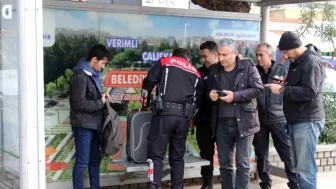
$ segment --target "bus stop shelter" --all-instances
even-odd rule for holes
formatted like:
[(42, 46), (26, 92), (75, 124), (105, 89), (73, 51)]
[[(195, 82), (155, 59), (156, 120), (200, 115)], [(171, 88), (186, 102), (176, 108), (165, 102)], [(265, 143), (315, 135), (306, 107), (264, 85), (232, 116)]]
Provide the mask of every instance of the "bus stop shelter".
[[(15, 143), (11, 144), (16, 150), (11, 150), (6, 152), (14, 157), (13, 162), (6, 162), (12, 165), (11, 169), (18, 175), (15, 178), (5, 177), (13, 180), (14, 185), (18, 188), (27, 189), (27, 188), (42, 189), (47, 188), (46, 183), (46, 169), (45, 142), (49, 140), (45, 136), (44, 72), (43, 45), (43, 18), (43, 12), (44, 4), (51, 4), (58, 0), (33, 0), (29, 1), (23, 0), (1, 0), (2, 16), (0, 24), (1, 28), (1, 45), (0, 49), (2, 61), (6, 55), (11, 57), (8, 65), (1, 61), (0, 71), (6, 71), (6, 78), (3, 77), (5, 72), (1, 72), (0, 93), (0, 101), (7, 105), (8, 111), (0, 103), (1, 115), (0, 121), (1, 126), (9, 125), (6, 131), (1, 129), (0, 133), (8, 139), (15, 137)], [(271, 5), (289, 4), (322, 1), (320, 0), (244, 0), (253, 3), (257, 3), (261, 8), (261, 14), (260, 34), (260, 41), (268, 41), (269, 10)], [(17, 78), (9, 88), (13, 94), (2, 93), (7, 91), (2, 90), (9, 78)], [(218, 18), (220, 14), (229, 16), (238, 14), (223, 12), (216, 12)], [(0, 171), (0, 188), (5, 188), (2, 183), (4, 173)], [(104, 5), (93, 5), (94, 10), (104, 9)], [(180, 15), (185, 14), (181, 10), (170, 10), (170, 11)], [(63, 3), (64, 8), (70, 2), (64, 1), (58, 1)], [(127, 0), (137, 2), (136, 4), (141, 5), (141, 0)], [(249, 20), (247, 14), (239, 18)], [(160, 8), (161, 13), (169, 10), (166, 8)], [(7, 45), (4, 45), (3, 38), (7, 40)], [(12, 122), (4, 122), (3, 119), (7, 119)], [(0, 165), (0, 170), (2, 170), (3, 162)], [(5, 151), (2, 145), (1, 147), (2, 152)], [(17, 130), (8, 130), (9, 127)], [(135, 11), (138, 8), (132, 7)], [(1, 142), (5, 139), (1, 137)], [(5, 34), (8, 28), (9, 32)], [(17, 155), (13, 155), (14, 151)]]

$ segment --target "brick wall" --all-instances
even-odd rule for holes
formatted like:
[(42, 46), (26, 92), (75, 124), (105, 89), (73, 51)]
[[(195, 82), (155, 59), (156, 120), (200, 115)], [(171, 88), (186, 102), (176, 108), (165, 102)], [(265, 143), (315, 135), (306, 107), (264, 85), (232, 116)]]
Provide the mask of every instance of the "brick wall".
[[(334, 145), (318, 145), (317, 147), (317, 151), (315, 155), (316, 163), (318, 167), (318, 172), (336, 171), (336, 144), (332, 144)], [(274, 147), (272, 147), (271, 149), (270, 147), (269, 157), (269, 161), (272, 165), (280, 167), (284, 167), (284, 165), (276, 151)]]

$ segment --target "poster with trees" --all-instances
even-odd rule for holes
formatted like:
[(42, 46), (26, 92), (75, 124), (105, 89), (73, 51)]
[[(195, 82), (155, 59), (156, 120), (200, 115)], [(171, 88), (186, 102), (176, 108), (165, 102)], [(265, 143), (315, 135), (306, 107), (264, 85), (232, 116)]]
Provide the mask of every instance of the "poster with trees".
[[(69, 120), (69, 113), (68, 84), (72, 74), (72, 69), (81, 58), (86, 57), (89, 50), (92, 46), (98, 43), (106, 45), (110, 50), (109, 64), (102, 72), (103, 90), (110, 93), (113, 108), (118, 112), (122, 120), (124, 135), (126, 131), (126, 117), (130, 111), (139, 107), (141, 83), (149, 68), (164, 56), (170, 56), (174, 49), (180, 47), (186, 48), (191, 52), (191, 63), (197, 67), (203, 66), (199, 54), (199, 45), (206, 40), (218, 41), (224, 38), (230, 38), (235, 40), (240, 54), (250, 58), (254, 60), (254, 50), (259, 40), (259, 23), (255, 21), (190, 17), (128, 13), (102, 12), (79, 10), (44, 9), (54, 19), (55, 26), (49, 24), (48, 31), (55, 31), (55, 36), (47, 34), (48, 38), (55, 39), (54, 44), (44, 47), (44, 72), (45, 94), (45, 127), (46, 165), (47, 182), (71, 179), (75, 153), (73, 137)], [(112, 163), (110, 159), (104, 159), (101, 164), (101, 175), (116, 175), (125, 170), (124, 168)], [(188, 152), (198, 155), (198, 147), (193, 136), (189, 136), (188, 144)], [(124, 146), (119, 153), (112, 157), (112, 159), (125, 157)]]

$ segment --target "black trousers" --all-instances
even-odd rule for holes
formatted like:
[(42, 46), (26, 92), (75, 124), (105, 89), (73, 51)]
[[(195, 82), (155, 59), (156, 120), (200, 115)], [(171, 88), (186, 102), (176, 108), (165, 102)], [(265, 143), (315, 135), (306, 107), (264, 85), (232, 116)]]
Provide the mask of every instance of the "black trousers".
[(214, 168), (213, 163), (213, 157), (215, 152), (214, 149), (214, 144), (213, 134), (211, 126), (211, 123), (202, 123), (204, 124), (200, 124), (196, 125), (196, 139), (200, 150), (200, 154), (201, 158), (205, 159), (211, 162), (209, 166), (202, 166), (201, 169), (201, 173), (202, 177), (213, 176), (213, 172)]
[(271, 133), (275, 149), (276, 149), (282, 161), (284, 162), (286, 174), (290, 183), (298, 183), (297, 177), (291, 162), (291, 149), (289, 140), (289, 136), (287, 131), (288, 127), (286, 123), (280, 123), (269, 125), (261, 123), (261, 128), (259, 132), (255, 134), (253, 144), (255, 148), (255, 152), (257, 157), (257, 168), (258, 174), (262, 183), (271, 185), (272, 181), (270, 177), (270, 167), (268, 159), (269, 151), (269, 134)]
[(183, 189), (184, 165), (184, 157), (186, 149), (186, 144), (187, 136), (189, 129), (189, 122), (186, 118), (182, 117), (174, 116), (165, 116), (155, 115), (152, 119), (150, 132), (148, 136), (148, 153), (147, 157), (153, 161), (154, 165), (154, 182), (161, 186), (163, 167), (163, 162), (166, 152), (168, 142), (169, 144), (169, 164), (171, 168), (170, 174), (171, 178), (171, 189)]

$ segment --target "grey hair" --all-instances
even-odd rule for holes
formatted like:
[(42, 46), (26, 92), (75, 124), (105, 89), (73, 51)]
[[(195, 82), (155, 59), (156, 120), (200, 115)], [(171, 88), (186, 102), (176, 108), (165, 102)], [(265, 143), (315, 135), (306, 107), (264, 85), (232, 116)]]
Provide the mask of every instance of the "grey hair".
[(222, 39), (220, 42), (219, 40), (218, 47), (230, 47), (230, 48), (232, 52), (236, 50), (236, 45), (234, 40), (225, 38), (226, 39)]
[(272, 54), (272, 47), (269, 43), (263, 42), (261, 43), (259, 43), (256, 48), (262, 47), (263, 46), (267, 48), (267, 50), (266, 50), (268, 54)]

